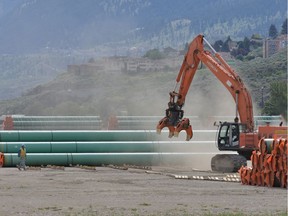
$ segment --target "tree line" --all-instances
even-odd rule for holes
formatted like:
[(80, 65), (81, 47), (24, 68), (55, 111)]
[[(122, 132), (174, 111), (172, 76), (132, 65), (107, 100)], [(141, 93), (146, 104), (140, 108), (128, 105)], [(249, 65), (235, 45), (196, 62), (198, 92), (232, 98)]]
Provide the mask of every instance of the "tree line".
[[(241, 41), (233, 41), (229, 35), (225, 41), (221, 40), (214, 41), (213, 48), (218, 52), (228, 52), (235, 58), (242, 61), (251, 60), (259, 56), (255, 55), (247, 55), (252, 53), (250, 52), (258, 48), (262, 48), (263, 44), (263, 37), (259, 34), (253, 34), (250, 38), (246, 37)], [(168, 54), (177, 50), (170, 47), (166, 47), (161, 51), (155, 48), (148, 51), (142, 56), (149, 59), (154, 60), (162, 59), (170, 55)], [(283, 35), (287, 35), (287, 17), (281, 27), (281, 31), (279, 32), (274, 24), (271, 24), (268, 31), (269, 38), (274, 39), (278, 37), (276, 36)], [(179, 51), (179, 55), (183, 55), (188, 51), (189, 43), (186, 43), (184, 49)], [(258, 55), (262, 56), (262, 52)]]
[[(218, 52), (228, 52), (235, 58), (242, 61), (245, 60), (250, 60), (258, 56), (252, 55), (248, 56), (248, 55), (251, 51), (261, 47), (263, 46), (263, 39), (261, 35), (257, 34), (253, 34), (250, 39), (246, 37), (241, 41), (234, 42), (228, 35), (228, 37), (225, 41), (219, 40), (215, 41), (213, 45), (214, 49)], [(278, 31), (275, 25), (271, 24), (268, 31), (269, 38), (274, 39), (278, 37), (280, 35), (287, 35), (287, 17), (281, 26), (281, 30), (279, 34)]]

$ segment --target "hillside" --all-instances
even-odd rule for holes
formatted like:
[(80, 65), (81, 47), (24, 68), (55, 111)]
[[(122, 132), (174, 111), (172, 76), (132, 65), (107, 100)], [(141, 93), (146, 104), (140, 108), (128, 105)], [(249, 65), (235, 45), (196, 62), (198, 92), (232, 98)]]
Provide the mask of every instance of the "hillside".
[(270, 90), (270, 84), (277, 81), (278, 82), (280, 81), (287, 82), (287, 49), (283, 49), (282, 51), (266, 59), (260, 58), (255, 59), (244, 63), (239, 65), (239, 70), (243, 73), (242, 77), (247, 83), (247, 84), (252, 91), (253, 100), (259, 104), (261, 100), (262, 95), (261, 88), (263, 88), (264, 101), (268, 99), (270, 95), (269, 96)]
[[(93, 62), (86, 65), (87, 69), (81, 72), (71, 70), (61, 74), (54, 80), (46, 84), (40, 85), (28, 91), (21, 97), (14, 100), (0, 102), (0, 115), (7, 114), (48, 115), (99, 115), (105, 118), (112, 113), (118, 114), (122, 111), (127, 111), (129, 115), (163, 115), (166, 108), (169, 97), (168, 93), (174, 88), (176, 76), (182, 62), (182, 58), (179, 58), (174, 65), (180, 65), (173, 67), (168, 67), (172, 60), (167, 58), (163, 64), (165, 69), (156, 70), (136, 73), (124, 73), (119, 67), (119, 71), (104, 69), (113, 64), (117, 65), (112, 58), (105, 65), (98, 65), (89, 67), (94, 64)], [(231, 97), (221, 84), (210, 72), (205, 69), (199, 69), (192, 84), (191, 88), (186, 100), (186, 105), (184, 109), (187, 115), (209, 116), (210, 115), (235, 115), (234, 103)], [(257, 110), (261, 100), (261, 87), (264, 86), (265, 90), (265, 101), (269, 94), (269, 83), (278, 80), (287, 80), (287, 53), (284, 49), (283, 51), (267, 59), (258, 58), (248, 62), (234, 62), (232, 66), (242, 78), (250, 91), (254, 102), (254, 110), (256, 115), (259, 114)]]
[(57, 50), (67, 50), (96, 49), (99, 54), (103, 46), (111, 54), (126, 55), (132, 48), (142, 55), (147, 49), (171, 46), (176, 49), (183, 48), (184, 44), (194, 38), (197, 34), (202, 33), (212, 41), (225, 39), (229, 36), (236, 41), (256, 32), (265, 37), (268, 33), (269, 26), (274, 23), (279, 30), (287, 15), (287, 2), (283, 0), (216, 0), (212, 1), (208, 0), (197, 1), (185, 0), (178, 1), (170, 0), (166, 1), (148, 0), (62, 0), (0, 0), (0, 54), (7, 54), (34, 53), (48, 49)]
[(149, 0), (59, 0), (0, 0), (0, 73), (1, 77), (0, 86), (0, 100), (6, 100), (18, 97), (31, 88), (50, 81), (65, 70), (68, 64), (83, 64), (91, 58), (99, 58), (105, 56), (123, 56), (136, 57), (143, 56), (147, 50), (156, 48), (160, 49), (170, 47), (181, 51), (187, 42), (194, 38), (196, 34), (203, 33), (211, 43), (220, 39), (224, 41), (229, 35), (234, 41), (243, 40), (244, 36), (250, 37), (255, 33), (267, 37), (270, 24), (274, 24), (281, 31), (281, 26), (286, 17), (287, 1), (277, 0), (218, 0), (212, 1), (208, 0), (198, 1), (185, 0), (179, 1), (169, 0), (165, 1)]
[(15, 98), (20, 96), (24, 92), (28, 89), (32, 88), (40, 84), (45, 83), (52, 80), (59, 74), (64, 72), (68, 64), (75, 64), (87, 61), (88, 58), (84, 55), (77, 55), (71, 56), (66, 53), (62, 52), (54, 52), (50, 53), (42, 53), (26, 55), (4, 55), (0, 56), (1, 79), (0, 80), (0, 100), (5, 100)]

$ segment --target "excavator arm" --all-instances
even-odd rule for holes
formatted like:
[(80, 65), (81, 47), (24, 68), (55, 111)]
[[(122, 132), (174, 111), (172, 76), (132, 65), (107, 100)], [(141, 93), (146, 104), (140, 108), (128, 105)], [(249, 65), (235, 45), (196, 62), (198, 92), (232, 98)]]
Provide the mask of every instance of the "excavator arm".
[[(186, 96), (198, 67), (200, 60), (211, 71), (230, 93), (234, 99), (236, 104), (236, 115), (234, 121), (239, 123), (238, 113), (242, 124), (246, 125), (246, 130), (251, 133), (254, 129), (253, 110), (251, 96), (240, 78), (236, 73), (214, 49), (204, 37), (203, 35), (198, 35), (190, 44), (177, 77), (175, 87), (173, 91), (169, 93), (170, 97), (170, 100), (168, 104), (168, 109), (166, 109), (166, 116), (160, 120), (156, 128), (158, 133), (161, 133), (161, 131), (164, 127), (168, 127), (169, 131), (169, 137), (178, 136), (181, 130), (185, 130), (187, 134), (186, 140), (190, 140), (193, 136), (192, 127), (188, 118), (182, 119), (184, 115), (182, 108), (184, 105)], [(204, 49), (203, 41), (210, 47), (214, 54)]]

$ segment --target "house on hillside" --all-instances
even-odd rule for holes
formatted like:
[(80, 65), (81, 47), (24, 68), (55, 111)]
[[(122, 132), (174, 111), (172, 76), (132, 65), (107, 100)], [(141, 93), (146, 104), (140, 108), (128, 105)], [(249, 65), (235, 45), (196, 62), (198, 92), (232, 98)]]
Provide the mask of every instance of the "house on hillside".
[(86, 63), (78, 65), (67, 65), (67, 73), (72, 73), (78, 76), (90, 76), (96, 73), (105, 71), (107, 73), (116, 73), (120, 72), (129, 73), (134, 74), (132, 73), (150, 72), (172, 70), (178, 70), (181, 66), (183, 60), (183, 56), (178, 56), (174, 57), (170, 57), (162, 59), (157, 60), (153, 60), (146, 58), (141, 58), (119, 57), (107, 57), (95, 60), (96, 59), (91, 59)]
[(264, 40), (263, 49), (263, 58), (265, 58), (269, 57), (274, 54), (278, 52), (282, 49), (286, 47), (287, 47), (287, 35), (281, 35), (274, 39), (268, 38)]

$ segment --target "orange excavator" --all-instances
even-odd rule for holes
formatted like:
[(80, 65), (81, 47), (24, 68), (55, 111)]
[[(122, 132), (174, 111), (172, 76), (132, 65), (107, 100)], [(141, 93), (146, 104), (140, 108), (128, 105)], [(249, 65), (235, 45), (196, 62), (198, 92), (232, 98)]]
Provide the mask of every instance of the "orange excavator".
[[(210, 70), (232, 95), (236, 104), (236, 114), (234, 119), (230, 122), (219, 122), (218, 127), (217, 146), (220, 151), (237, 151), (239, 154), (219, 154), (213, 157), (211, 161), (211, 167), (213, 171), (230, 172), (235, 172), (243, 165), (245, 166), (253, 151), (258, 149), (258, 143), (261, 138), (287, 137), (287, 127), (265, 125), (267, 126), (260, 126), (255, 130), (254, 125), (252, 99), (249, 92), (239, 76), (213, 48), (203, 35), (198, 35), (190, 44), (177, 77), (174, 89), (170, 94), (170, 98), (166, 112), (166, 116), (160, 120), (156, 128), (159, 135), (164, 127), (168, 127), (169, 131), (169, 137), (177, 137), (181, 130), (185, 130), (187, 135), (186, 140), (190, 140), (193, 135), (192, 127), (188, 118), (183, 118), (184, 114), (183, 108), (186, 96), (195, 74), (198, 68), (200, 61)], [(210, 48), (212, 52), (204, 49), (204, 41)]]

